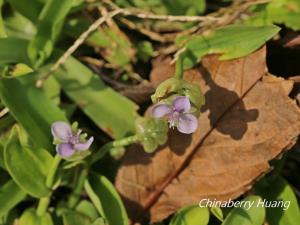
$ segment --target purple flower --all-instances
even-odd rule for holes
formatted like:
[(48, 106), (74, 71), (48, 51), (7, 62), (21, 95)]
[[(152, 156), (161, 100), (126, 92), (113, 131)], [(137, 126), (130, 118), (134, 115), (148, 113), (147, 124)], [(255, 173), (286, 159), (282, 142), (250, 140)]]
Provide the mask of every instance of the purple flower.
[(94, 139), (93, 137), (90, 137), (87, 141), (80, 138), (81, 130), (79, 129), (77, 133), (73, 132), (71, 127), (68, 123), (61, 121), (57, 121), (52, 124), (51, 129), (52, 135), (54, 136), (55, 140), (59, 142), (60, 143), (56, 145), (56, 150), (59, 155), (64, 158), (66, 158), (72, 156), (75, 152), (79, 151), (83, 151), (89, 149)]
[(177, 96), (172, 103), (172, 105), (164, 104), (158, 104), (153, 108), (152, 113), (153, 117), (158, 118), (166, 117), (168, 121), (171, 128), (172, 127), (176, 126), (178, 130), (182, 133), (189, 134), (195, 132), (198, 126), (198, 122), (197, 118), (193, 115), (191, 113), (191, 104), (188, 97), (184, 96)]

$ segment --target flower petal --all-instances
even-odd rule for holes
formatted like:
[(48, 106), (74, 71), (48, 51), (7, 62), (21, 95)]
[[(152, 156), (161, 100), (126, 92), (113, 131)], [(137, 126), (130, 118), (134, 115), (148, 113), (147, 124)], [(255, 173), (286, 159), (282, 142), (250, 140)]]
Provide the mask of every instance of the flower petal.
[(155, 105), (152, 110), (152, 116), (156, 118), (160, 118), (166, 115), (171, 113), (172, 112), (172, 108), (166, 104), (157, 104), (159, 105)]
[(173, 106), (177, 112), (186, 112), (190, 111), (191, 107), (191, 105), (188, 97), (184, 96), (180, 96), (176, 98), (173, 102)]
[(181, 114), (179, 118), (179, 121), (177, 127), (178, 131), (180, 131), (182, 133), (189, 134), (195, 132), (198, 126), (198, 121), (196, 117), (194, 115), (190, 114)]
[(71, 127), (68, 123), (61, 121), (57, 121), (52, 124), (51, 129), (52, 135), (59, 140), (63, 142), (68, 142), (68, 139), (72, 133)]
[(90, 137), (89, 140), (83, 143), (78, 143), (74, 145), (74, 149), (80, 151), (86, 150), (89, 149), (89, 148), (91, 145), (94, 139), (93, 137)]
[(59, 144), (56, 146), (56, 150), (59, 155), (63, 158), (65, 158), (69, 157), (75, 153), (75, 151), (72, 146), (71, 144), (65, 143), (61, 143), (63, 144)]

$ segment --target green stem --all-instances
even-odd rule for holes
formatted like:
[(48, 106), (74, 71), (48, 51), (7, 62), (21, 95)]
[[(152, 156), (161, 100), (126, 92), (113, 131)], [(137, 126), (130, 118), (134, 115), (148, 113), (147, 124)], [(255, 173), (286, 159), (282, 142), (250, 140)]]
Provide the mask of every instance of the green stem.
[(111, 148), (124, 147), (134, 143), (137, 143), (139, 140), (137, 135), (133, 135), (133, 136), (126, 137), (122, 139), (116, 140), (108, 143), (101, 147), (92, 157), (91, 162), (90, 160), (90, 165), (91, 165), (102, 158)]
[(53, 188), (52, 187), (54, 180), (56, 172), (58, 168), (60, 161), (61, 163), (62, 158), (58, 155), (56, 155), (54, 159), (49, 172), (47, 176), (46, 182), (46, 186), (49, 188)]
[[(56, 155), (53, 161), (47, 176), (46, 181), (46, 186), (50, 189), (52, 189), (56, 172), (58, 168), (61, 158), (59, 155)], [(49, 205), (51, 195), (46, 197), (40, 198), (37, 209), (37, 215), (41, 216), (45, 214)]]
[(106, 144), (95, 154), (90, 159), (89, 166), (86, 166), (81, 172), (77, 181), (74, 189), (68, 200), (68, 207), (72, 209), (76, 206), (79, 200), (81, 192), (84, 186), (84, 184), (88, 174), (88, 168), (94, 163), (102, 158), (111, 148), (122, 147), (138, 142), (138, 138), (137, 134), (132, 136), (128, 137), (118, 140), (113, 141)]
[(74, 189), (72, 193), (69, 198), (68, 203), (68, 207), (72, 209), (75, 207), (79, 200), (82, 189), (83, 189), (84, 183), (87, 177), (88, 173), (88, 169), (86, 166), (81, 172), (78, 179)]
[(175, 73), (174, 78), (181, 79), (179, 80), (183, 79), (183, 65), (184, 53), (181, 53), (178, 57), (178, 58), (175, 65)]
[(50, 202), (50, 197), (43, 197), (45, 198), (40, 198), (38, 205), (37, 210), (36, 212), (38, 216), (42, 216), (46, 213), (48, 206)]

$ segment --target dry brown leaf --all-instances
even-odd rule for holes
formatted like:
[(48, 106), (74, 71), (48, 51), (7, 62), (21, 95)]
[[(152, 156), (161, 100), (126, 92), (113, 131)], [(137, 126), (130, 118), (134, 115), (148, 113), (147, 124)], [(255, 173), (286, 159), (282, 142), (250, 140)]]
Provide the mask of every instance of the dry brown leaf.
[[(125, 202), (129, 214), (133, 222), (146, 216), (151, 218), (151, 221), (158, 221), (163, 219), (185, 205), (196, 204), (203, 198), (207, 198), (224, 200), (236, 198), (251, 188), (254, 181), (269, 170), (268, 161), (276, 157), (292, 145), (300, 132), (300, 111), (296, 104), (288, 96), (294, 82), (277, 78), (271, 75), (266, 76), (265, 53), (265, 47), (246, 57), (229, 61), (218, 61), (216, 56), (205, 57), (202, 61), (202, 66), (196, 69), (187, 71), (184, 78), (200, 85), (205, 94), (206, 102), (199, 120), (199, 129), (192, 135), (184, 135), (174, 131), (170, 133), (169, 140), (167, 144), (153, 154), (144, 153), (140, 147), (134, 146), (128, 149), (117, 176), (116, 184)], [(169, 66), (169, 59), (164, 60), (160, 59), (154, 65), (152, 76), (153, 83), (157, 84), (173, 73), (173, 68)]]

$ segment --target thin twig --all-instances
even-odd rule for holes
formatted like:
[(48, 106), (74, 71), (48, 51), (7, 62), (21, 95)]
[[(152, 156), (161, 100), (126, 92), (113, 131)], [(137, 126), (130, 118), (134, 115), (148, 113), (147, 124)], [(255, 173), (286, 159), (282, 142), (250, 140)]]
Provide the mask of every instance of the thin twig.
[(4, 117), (8, 112), (9, 114), (9, 108), (6, 107), (0, 111), (0, 118)]
[(112, 69), (116, 69), (116, 66), (113, 65), (104, 61), (104, 60), (97, 59), (92, 57), (86, 56), (83, 56), (79, 57), (80, 60), (87, 63), (94, 65), (98, 67), (102, 67)]
[(106, 15), (101, 17), (94, 22), (86, 31), (82, 33), (79, 37), (74, 43), (73, 45), (69, 47), (67, 51), (62, 55), (50, 69), (48, 73), (40, 79), (37, 81), (36, 85), (37, 87), (41, 87), (42, 86), (44, 81), (65, 62), (68, 58), (70, 56), (74, 53), (77, 49), (86, 39), (89, 35), (90, 34), (94, 31), (102, 24), (107, 20), (114, 17), (122, 12), (122, 9), (117, 9), (113, 11), (112, 11)]
[(148, 37), (152, 40), (162, 42), (162, 43), (167, 41), (166, 40), (163, 36), (158, 33), (147, 29), (143, 27), (138, 26), (137, 24), (127, 19), (122, 17), (123, 18), (119, 18), (119, 22), (120, 21), (129, 28), (133, 30), (135, 30)]
[[(211, 15), (205, 16), (191, 16), (171, 15), (159, 15), (146, 12), (140, 9), (134, 8), (128, 9), (122, 8), (123, 13), (121, 13), (125, 16), (132, 16), (137, 17), (141, 19), (163, 20), (165, 21), (175, 22), (200, 22), (210, 20), (215, 21), (219, 19), (215, 17), (213, 17), (209, 16)], [(119, 9), (121, 8), (110, 0), (104, 0), (105, 3), (109, 5), (114, 9)]]
[[(243, 1), (240, 1), (234, 2), (232, 6), (228, 8), (221, 9), (220, 11), (212, 13), (211, 16), (219, 17), (219, 21), (205, 21), (207, 22), (201, 24), (201, 26), (198, 26), (198, 29), (194, 29), (192, 26), (192, 33), (190, 33), (190, 37), (189, 38), (193, 37), (195, 35), (205, 35), (205, 33), (209, 33), (212, 30), (214, 30), (219, 27), (223, 27), (224, 26), (232, 23), (240, 17), (250, 6), (260, 4), (264, 4), (269, 2), (272, 0), (247, 0)], [(173, 65), (178, 58), (180, 54), (184, 51), (185, 47), (184, 46), (180, 48), (179, 48), (175, 54), (173, 59), (171, 62)], [(186, 39), (182, 44), (183, 45), (190, 39)]]
[[(95, 21), (86, 31), (82, 33), (79, 37), (55, 63), (50, 69), (46, 75), (42, 76), (36, 83), (36, 87), (41, 87), (46, 79), (55, 71), (62, 65), (63, 65), (68, 58), (70, 56), (74, 53), (81, 44), (83, 44), (87, 37), (93, 32), (102, 24), (113, 18), (115, 16), (121, 14), (125, 16), (134, 16), (143, 19), (163, 20), (167, 21), (190, 22), (201, 22), (201, 31), (198, 30), (198, 33), (203, 32), (204, 28), (215, 26), (218, 26), (230, 23), (240, 15), (244, 11), (250, 6), (256, 4), (260, 4), (270, 2), (270, 0), (258, 0), (250, 1), (248, 0), (234, 3), (235, 7), (231, 8), (229, 13), (224, 9), (219, 12), (215, 13), (205, 16), (185, 16), (163, 15), (159, 15), (142, 12), (141, 10), (137, 9), (129, 9), (121, 8), (109, 0), (104, 0), (105, 3), (110, 5), (114, 9)], [(234, 10), (232, 10), (238, 6), (243, 6), (241, 11), (238, 12)], [(219, 18), (218, 14), (224, 15)], [(199, 23), (195, 26), (199, 27)]]
[(159, 15), (142, 12), (139, 11), (141, 10), (124, 10), (123, 14), (126, 16), (132, 16), (137, 17), (141, 19), (163, 20), (165, 21), (174, 22), (195, 22), (212, 21), (217, 21), (218, 19), (219, 18), (208, 16), (184, 16), (166, 15)]

